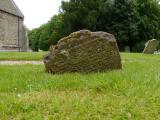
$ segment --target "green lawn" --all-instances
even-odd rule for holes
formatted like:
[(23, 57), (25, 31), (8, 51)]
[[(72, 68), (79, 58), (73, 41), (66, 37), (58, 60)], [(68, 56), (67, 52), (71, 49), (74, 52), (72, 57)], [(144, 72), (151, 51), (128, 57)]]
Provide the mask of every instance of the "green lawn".
[(48, 52), (0, 52), (0, 60), (27, 60), (32, 61), (33, 60), (37, 61), (42, 60), (43, 56)]
[(48, 74), (44, 72), (44, 65), (15, 65), (17, 66), (1, 65), (0, 68), (0, 119), (5, 120), (73, 120), (160, 120), (160, 55), (129, 54), (121, 53), (123, 64), (123, 70), (108, 72), (101, 73), (83, 74), (76, 73), (72, 74), (54, 75)]

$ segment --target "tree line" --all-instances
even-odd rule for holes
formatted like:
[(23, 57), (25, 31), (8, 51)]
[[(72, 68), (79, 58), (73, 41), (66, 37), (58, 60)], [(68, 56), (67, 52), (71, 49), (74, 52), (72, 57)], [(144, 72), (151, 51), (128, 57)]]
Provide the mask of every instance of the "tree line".
[(132, 52), (140, 52), (143, 50), (145, 43), (149, 40), (154, 38), (160, 41), (160, 0), (70, 0), (68, 1), (62, 1), (60, 9), (59, 14), (52, 17), (47, 23), (42, 25), (38, 28), (29, 31), (29, 36), (30, 46), (33, 51), (37, 51), (40, 49), (45, 51), (48, 50), (50, 45), (56, 44), (59, 39), (70, 34), (71, 33), (83, 29), (88, 29), (92, 31), (103, 31), (108, 32), (112, 34), (116, 37), (120, 50), (123, 51), (125, 46), (129, 46)]

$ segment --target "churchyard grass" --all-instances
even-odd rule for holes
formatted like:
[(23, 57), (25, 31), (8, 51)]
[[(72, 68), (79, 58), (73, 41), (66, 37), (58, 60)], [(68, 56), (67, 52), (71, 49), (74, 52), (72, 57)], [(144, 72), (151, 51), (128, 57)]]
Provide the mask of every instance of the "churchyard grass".
[(160, 55), (154, 55), (132, 54), (121, 53), (123, 66), (123, 69), (109, 72), (97, 73), (85, 74), (75, 73), (71, 74), (55, 75), (48, 74), (44, 72), (44, 65), (0, 65), (0, 120), (6, 120), (10, 119), (17, 120), (81, 120), (147, 120), (160, 120)]
[(41, 60), (42, 60), (43, 56), (48, 52), (0, 52), (0, 58), (1, 62), (3, 60), (26, 60), (30, 61), (34, 60), (37, 61), (38, 59), (38, 61)]

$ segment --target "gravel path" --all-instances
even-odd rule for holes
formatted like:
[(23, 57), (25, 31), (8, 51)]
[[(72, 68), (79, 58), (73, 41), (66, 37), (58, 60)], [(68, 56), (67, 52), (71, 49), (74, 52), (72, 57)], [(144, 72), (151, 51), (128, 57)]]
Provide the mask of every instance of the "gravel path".
[(0, 61), (0, 65), (23, 65), (27, 64), (40, 65), (44, 63), (41, 61)]

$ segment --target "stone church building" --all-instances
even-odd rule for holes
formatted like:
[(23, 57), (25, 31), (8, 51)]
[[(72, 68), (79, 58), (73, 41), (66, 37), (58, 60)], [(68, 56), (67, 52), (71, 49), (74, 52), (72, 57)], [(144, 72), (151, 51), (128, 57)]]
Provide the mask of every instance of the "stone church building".
[(24, 19), (24, 17), (23, 15), (13, 0), (0, 0), (0, 51), (18, 51), (20, 52), (27, 51), (28, 47), (28, 42), (26, 28), (23, 23)]

